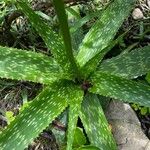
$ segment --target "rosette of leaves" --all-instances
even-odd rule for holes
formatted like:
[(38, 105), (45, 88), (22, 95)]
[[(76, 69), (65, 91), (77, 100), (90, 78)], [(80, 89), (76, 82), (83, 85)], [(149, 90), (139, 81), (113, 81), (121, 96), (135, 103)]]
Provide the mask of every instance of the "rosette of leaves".
[(117, 56), (111, 59), (102, 61), (105, 55), (110, 49), (108, 47), (111, 43), (117, 31), (134, 6), (135, 0), (114, 0), (102, 13), (93, 26), (85, 36), (79, 47), (78, 53), (76, 57), (73, 54), (71, 41), (64, 5), (62, 0), (52, 0), (56, 10), (60, 25), (62, 36), (60, 36), (53, 31), (30, 7), (28, 3), (24, 1), (17, 1), (16, 4), (18, 8), (27, 16), (32, 25), (43, 39), (47, 46), (51, 51), (52, 57), (45, 56), (44, 54), (11, 48), (5, 47), (0, 47), (0, 77), (16, 80), (30, 81), (43, 84), (43, 91), (24, 109), (20, 113), (0, 135), (0, 149), (5, 150), (22, 150), (28, 146), (39, 134), (59, 115), (67, 108), (69, 108), (69, 115), (67, 133), (67, 144), (66, 149), (71, 150), (73, 144), (77, 121), (79, 116), (83, 124), (85, 131), (90, 142), (90, 146), (85, 145), (77, 148), (78, 150), (85, 149), (116, 150), (117, 148), (99, 100), (97, 94), (108, 97), (114, 98), (128, 103), (132, 102), (143, 106), (150, 107), (150, 86), (132, 80), (150, 71), (150, 46), (143, 47), (122, 55)]

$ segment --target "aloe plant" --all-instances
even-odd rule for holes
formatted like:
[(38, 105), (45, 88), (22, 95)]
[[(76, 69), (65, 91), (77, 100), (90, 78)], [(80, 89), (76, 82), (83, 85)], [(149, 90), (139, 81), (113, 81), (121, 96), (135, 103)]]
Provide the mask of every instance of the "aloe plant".
[(67, 144), (66, 149), (71, 150), (72, 148), (78, 117), (80, 117), (90, 142), (90, 146), (82, 146), (75, 149), (85, 149), (115, 150), (117, 149), (116, 144), (110, 129), (97, 95), (100, 95), (117, 99), (128, 103), (132, 102), (143, 106), (150, 107), (150, 86), (132, 80), (139, 76), (144, 75), (150, 71), (150, 46), (143, 47), (124, 54), (119, 55), (111, 59), (102, 61), (105, 55), (110, 49), (109, 45), (110, 45), (117, 31), (134, 6), (135, 0), (114, 0), (101, 14), (101, 15), (84, 38), (79, 47), (79, 51), (76, 57), (73, 55), (72, 46), (67, 19), (65, 12), (65, 8), (62, 0), (52, 0), (59, 20), (62, 36), (60, 36), (51, 29), (30, 7), (26, 1), (17, 1), (16, 5), (28, 18), (32, 25), (43, 39), (45, 43), (53, 55), (53, 57), (49, 57), (39, 53), (0, 46), (0, 77), (16, 80), (31, 81), (31, 82), (40, 83), (44, 85), (41, 93), (30, 103), (20, 113), (0, 135), (0, 149), (5, 150), (22, 150), (28, 146), (51, 122), (67, 108), (69, 108), (69, 115), (67, 137)]

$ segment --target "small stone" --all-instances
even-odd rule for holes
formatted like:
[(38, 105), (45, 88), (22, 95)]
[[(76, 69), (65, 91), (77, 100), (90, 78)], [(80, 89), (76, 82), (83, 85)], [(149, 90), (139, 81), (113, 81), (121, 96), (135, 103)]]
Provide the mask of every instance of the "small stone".
[(132, 11), (132, 15), (133, 19), (138, 20), (139, 19), (143, 19), (144, 17), (143, 13), (139, 8), (135, 8), (133, 12)]
[(147, 0), (147, 5), (150, 9), (150, 0)]
[(115, 140), (117, 144), (117, 150), (150, 150), (150, 141), (146, 135), (144, 133), (141, 128), (141, 124), (137, 116), (129, 104), (124, 103), (120, 101), (112, 100), (107, 108), (107, 110), (105, 113), (109, 123), (112, 127), (112, 132), (114, 136)]

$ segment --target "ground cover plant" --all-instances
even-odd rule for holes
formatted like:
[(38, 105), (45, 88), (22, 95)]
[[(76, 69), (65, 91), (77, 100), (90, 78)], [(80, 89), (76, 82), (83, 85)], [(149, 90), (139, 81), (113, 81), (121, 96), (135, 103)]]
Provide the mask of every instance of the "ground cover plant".
[(67, 134), (67, 144), (66, 149), (71, 150), (72, 148), (78, 117), (80, 117), (91, 145), (79, 145), (79, 147), (74, 149), (93, 149), (113, 150), (117, 149), (116, 145), (99, 100), (96, 94), (117, 99), (125, 102), (138, 104), (142, 106), (150, 107), (150, 86), (131, 80), (146, 74), (150, 71), (150, 46), (147, 46), (133, 50), (127, 53), (119, 55), (111, 59), (102, 60), (109, 50), (110, 51), (113, 44), (113, 39), (124, 20), (127, 17), (134, 6), (136, 0), (114, 0), (102, 13), (96, 22), (84, 38), (83, 42), (80, 44), (77, 56), (75, 56), (73, 52), (67, 19), (65, 12), (63, 1), (59, 0), (53, 0), (53, 1), (60, 25), (62, 36), (55, 33), (30, 7), (27, 2), (17, 1), (16, 5), (29, 19), (32, 25), (43, 39), (53, 55), (49, 57), (43, 54), (22, 50), (0, 46), (0, 77), (10, 79), (35, 82), (43, 84), (43, 90), (34, 100), (25, 107), (15, 119), (0, 135), (0, 148), (6, 150), (12, 149), (19, 150), (26, 148), (39, 134), (42, 131), (58, 116), (67, 108), (69, 108), (69, 116)]

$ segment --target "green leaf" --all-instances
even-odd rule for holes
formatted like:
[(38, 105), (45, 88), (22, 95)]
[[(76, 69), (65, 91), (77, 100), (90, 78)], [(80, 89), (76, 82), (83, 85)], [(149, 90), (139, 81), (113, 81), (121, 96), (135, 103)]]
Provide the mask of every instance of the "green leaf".
[(103, 111), (100, 103), (99, 100), (96, 95), (90, 94), (88, 94), (83, 101), (80, 116), (82, 122), (87, 134), (91, 144), (101, 149), (102, 150), (116, 150), (116, 145), (111, 133), (111, 131), (108, 124)]
[(62, 71), (55, 61), (51, 58), (42, 54), (24, 50), (20, 50), (13, 48), (1, 47), (0, 45), (0, 77), (3, 78), (13, 79), (20, 80), (31, 81), (40, 83), (47, 84), (51, 83), (63, 77), (64, 76), (65, 78), (65, 75), (63, 75)]
[(69, 14), (73, 16), (76, 18), (79, 19), (81, 18), (80, 14), (79, 9), (76, 5), (75, 7), (66, 7), (67, 14), (71, 13)]
[(12, 111), (6, 111), (6, 115), (5, 113), (8, 123), (9, 125), (10, 123), (11, 122), (15, 119), (14, 114)]
[(69, 100), (68, 102), (70, 107), (69, 108), (69, 119), (68, 126), (67, 141), (67, 146), (66, 150), (72, 150), (72, 148), (74, 140), (74, 136), (76, 128), (76, 126), (80, 110), (81, 110), (81, 103), (83, 99), (83, 94), (84, 94), (82, 90), (81, 92), (81, 88), (77, 94), (76, 92), (76, 97), (73, 98), (75, 99), (67, 99)]
[[(95, 10), (93, 11), (95, 12), (91, 12), (87, 14), (86, 15), (86, 16), (82, 18), (78, 15), (80, 14), (76, 12), (76, 14), (74, 13), (71, 14), (74, 15), (77, 19), (74, 23), (75, 24), (71, 26), (70, 31), (72, 33), (77, 32), (77, 30), (81, 29), (82, 26), (91, 20), (94, 19), (95, 20), (98, 16), (100, 18), (101, 13), (102, 15), (103, 10), (105, 10), (108, 5), (109, 2), (108, 1), (106, 5), (102, 5), (104, 6)], [(71, 13), (71, 11), (69, 12)], [(68, 11), (68, 8), (67, 9)]]
[(68, 120), (68, 108), (66, 109), (65, 110), (62, 114), (58, 116), (56, 120), (54, 121), (57, 125), (57, 123), (60, 124), (61, 128), (61, 129), (60, 131), (59, 127), (54, 128), (56, 127), (54, 127), (51, 129), (55, 137), (56, 141), (59, 145), (59, 147), (61, 147), (65, 145), (66, 145), (66, 131), (65, 131), (67, 126)]
[(142, 107), (140, 111), (141, 115), (146, 115), (148, 112), (148, 108), (146, 107)]
[(99, 14), (103, 11), (101, 10), (91, 13), (80, 19), (80, 18), (75, 22), (73, 26), (71, 26), (70, 31), (72, 33), (73, 33), (80, 29), (82, 26), (95, 17), (97, 17), (101, 15)]
[(88, 146), (90, 145), (86, 146), (84, 146), (73, 150), (101, 150), (99, 148), (92, 146)]
[(81, 104), (76, 104), (75, 106), (71, 105), (70, 104), (69, 111), (69, 120), (68, 124), (67, 139), (67, 146), (66, 150), (72, 150), (74, 139), (75, 132), (78, 118), (80, 109), (81, 108)]
[(73, 145), (74, 147), (78, 147), (83, 145), (86, 144), (86, 138), (84, 134), (82, 129), (81, 128), (77, 127), (75, 131)]
[(146, 74), (146, 79), (149, 84), (150, 82), (150, 72), (148, 72), (147, 76)]
[[(79, 29), (75, 32), (71, 33), (72, 42), (72, 46), (74, 51), (74, 55), (77, 56), (78, 52), (79, 45), (81, 44), (84, 37), (84, 34), (82, 29)], [(72, 24), (74, 24), (73, 22)]]
[(77, 20), (78, 23), (80, 16), (79, 7), (77, 6), (71, 6), (73, 7), (68, 7), (66, 8), (67, 12), (68, 20), (70, 29), (70, 33), (72, 42), (72, 47), (74, 55), (75, 56), (77, 56), (78, 52), (79, 46), (82, 42), (83, 39), (85, 35), (84, 36), (83, 30), (82, 28), (78, 28), (73, 32), (71, 32), (71, 30), (75, 25)]
[(130, 102), (138, 104), (142, 106), (150, 107), (150, 86), (140, 83), (134, 81), (111, 75), (97, 71), (91, 77), (91, 82), (93, 86), (90, 90), (93, 93), (99, 94), (105, 96), (111, 97), (115, 99), (121, 100), (125, 102)]
[(58, 17), (61, 30), (64, 43), (67, 57), (70, 62), (72, 66), (72, 70), (74, 73), (75, 74), (79, 74), (77, 65), (75, 61), (75, 59), (73, 55), (72, 47), (71, 38), (69, 30), (67, 17), (65, 11), (64, 3), (63, 0), (53, 0), (53, 3), (55, 7), (56, 12)]
[(40, 95), (35, 98), (16, 118), (5, 130), (0, 136), (0, 149), (7, 150), (24, 150), (24, 148), (28, 146), (28, 144), (32, 142), (32, 140), (38, 136), (40, 132), (48, 126), (62, 111), (66, 108), (68, 99), (73, 100), (77, 98), (75, 97), (78, 97), (80, 92), (78, 88), (71, 82), (64, 82), (66, 81), (62, 82), (54, 83), (51, 87), (47, 87), (42, 91)]
[(150, 46), (145, 46), (145, 47), (133, 50), (129, 53), (126, 53), (110, 59), (103, 61), (98, 69), (99, 71), (122, 77), (129, 79), (136, 78), (145, 74), (149, 71), (150, 71)]
[(49, 16), (41, 11), (36, 11), (35, 13), (41, 17), (42, 18), (46, 20), (47, 20), (52, 23), (53, 22), (52, 17)]
[(114, 40), (105, 48), (91, 59), (86, 64), (81, 70), (82, 74), (84, 74), (85, 78), (89, 76), (90, 73), (95, 71), (99, 63), (103, 58), (114, 46), (118, 44), (120, 40), (124, 37), (129, 30), (120, 35)]
[(82, 67), (91, 59), (99, 53), (105, 48), (106, 48), (114, 37), (116, 33), (126, 17), (128, 16), (131, 9), (132, 8), (135, 1), (136, 0), (114, 0), (100, 16), (100, 17), (93, 27), (91, 29), (84, 38), (83, 43), (80, 47), (80, 51), (77, 57), (77, 62), (79, 63), (80, 67)]
[(50, 26), (43, 21), (27, 4), (27, 2), (19, 1), (17, 3), (19, 7), (28, 18), (32, 25), (36, 30), (38, 33), (43, 39), (45, 43), (50, 50), (53, 55), (54, 55), (55, 59), (58, 63), (63, 69), (65, 71), (70, 71), (72, 70), (72, 66), (67, 56), (66, 50), (62, 40), (59, 35), (55, 33)]
[(111, 100), (109, 97), (101, 96), (102, 95), (97, 95), (98, 98), (100, 102), (101, 106), (105, 113), (106, 110), (107, 112), (107, 109)]
[(148, 114), (150, 114), (150, 106), (148, 109)]

